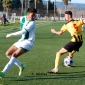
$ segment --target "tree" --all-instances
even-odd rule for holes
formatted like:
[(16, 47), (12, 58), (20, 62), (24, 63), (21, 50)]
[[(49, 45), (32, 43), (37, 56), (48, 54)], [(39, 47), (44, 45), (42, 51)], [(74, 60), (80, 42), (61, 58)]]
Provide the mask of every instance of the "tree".
[(2, 0), (0, 2), (0, 11), (3, 11)]
[(46, 10), (50, 12), (47, 14), (51, 15), (50, 14), (54, 15), (54, 16), (58, 14), (56, 4), (56, 0), (54, 0), (52, 3), (51, 0), (48, 0), (48, 5), (47, 3), (48, 7), (47, 5), (48, 9)]
[(30, 0), (30, 3), (33, 3), (38, 2), (38, 3), (42, 0)]
[(38, 2), (39, 3), (43, 1), (41, 0), (30, 0), (30, 3), (34, 3), (34, 7), (36, 8)]
[(9, 9), (10, 9), (12, 5), (12, 0), (2, 0), (2, 4), (5, 12), (6, 9), (7, 13)]
[(21, 3), (20, 0), (12, 0), (12, 4), (11, 8), (16, 9), (20, 8), (21, 7)]
[(63, 4), (64, 2), (65, 8), (65, 12), (67, 10), (68, 2), (72, 0), (62, 0)]
[(54, 1), (52, 4), (50, 0), (48, 0), (48, 10), (54, 10)]
[(35, 6), (36, 9), (36, 3), (40, 3), (40, 0), (34, 0)]
[[(30, 3), (33, 8), (33, 6), (37, 9), (42, 9), (43, 10), (44, 9), (44, 5), (42, 0), (30, 0)], [(34, 4), (34, 5), (33, 5)]]

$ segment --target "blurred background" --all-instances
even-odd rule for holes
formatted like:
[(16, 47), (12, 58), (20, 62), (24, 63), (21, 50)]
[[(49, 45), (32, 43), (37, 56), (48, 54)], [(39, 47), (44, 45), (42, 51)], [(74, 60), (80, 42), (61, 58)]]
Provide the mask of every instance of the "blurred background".
[(18, 18), (19, 20), (21, 16), (26, 15), (26, 9), (29, 7), (34, 7), (36, 8), (38, 12), (36, 16), (36, 20), (47, 20), (45, 21), (54, 20), (64, 20), (64, 12), (67, 10), (71, 10), (73, 12), (73, 16), (74, 18), (79, 20), (80, 19), (82, 18), (80, 17), (85, 17), (85, 4), (83, 3), (76, 3), (78, 2), (75, 0), (76, 2), (72, 2), (72, 0), (57, 0), (59, 1), (55, 0), (0, 0), (0, 21), (2, 20), (3, 14), (7, 16), (6, 17), (9, 21), (10, 22), (15, 23)]

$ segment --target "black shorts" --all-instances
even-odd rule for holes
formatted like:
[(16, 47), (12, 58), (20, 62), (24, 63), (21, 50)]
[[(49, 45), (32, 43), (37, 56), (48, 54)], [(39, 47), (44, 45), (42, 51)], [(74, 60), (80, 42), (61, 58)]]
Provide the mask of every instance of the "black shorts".
[(63, 48), (65, 48), (68, 52), (72, 52), (73, 50), (78, 51), (80, 50), (78, 49), (82, 46), (83, 42), (70, 42), (66, 44)]

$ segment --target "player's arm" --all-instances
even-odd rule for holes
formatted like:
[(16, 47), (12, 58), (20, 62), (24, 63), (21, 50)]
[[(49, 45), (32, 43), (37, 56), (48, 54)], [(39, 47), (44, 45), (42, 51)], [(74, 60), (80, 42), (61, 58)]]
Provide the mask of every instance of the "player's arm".
[(26, 33), (26, 30), (24, 29), (22, 30), (17, 32), (11, 33), (6, 35), (6, 38), (8, 38), (12, 36), (22, 35), (22, 34)]
[(51, 29), (51, 32), (55, 34), (60, 35), (66, 31), (67, 30), (67, 26), (64, 24), (61, 29), (60, 31), (56, 31), (55, 29)]
[(51, 32), (58, 35), (60, 35), (64, 32), (62, 30), (58, 31), (54, 30), (56, 29), (51, 29)]
[(30, 31), (33, 27), (34, 22), (30, 22), (25, 26), (23, 27), (21, 31), (16, 32), (12, 33), (6, 35), (6, 38), (8, 38), (12, 36), (15, 36), (24, 34), (28, 31)]

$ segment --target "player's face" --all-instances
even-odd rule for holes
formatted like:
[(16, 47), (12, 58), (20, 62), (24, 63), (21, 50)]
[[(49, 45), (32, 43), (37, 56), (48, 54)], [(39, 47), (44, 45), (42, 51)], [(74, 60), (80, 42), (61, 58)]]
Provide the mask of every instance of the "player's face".
[(31, 20), (33, 20), (35, 17), (36, 13), (32, 12), (29, 12), (28, 15)]
[(66, 14), (65, 15), (65, 20), (69, 21), (70, 15)]

